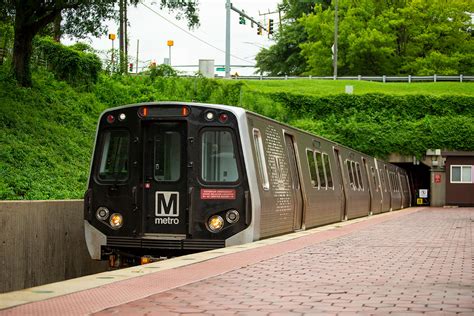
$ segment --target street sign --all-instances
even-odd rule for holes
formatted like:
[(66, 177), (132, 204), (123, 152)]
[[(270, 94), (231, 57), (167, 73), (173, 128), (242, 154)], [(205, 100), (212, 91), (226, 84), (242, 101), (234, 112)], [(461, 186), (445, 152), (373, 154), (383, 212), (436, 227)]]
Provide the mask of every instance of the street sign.
[(216, 68), (216, 71), (225, 71), (225, 68), (223, 67), (220, 67)]
[(419, 197), (422, 198), (428, 198), (428, 189), (420, 189), (419, 192)]

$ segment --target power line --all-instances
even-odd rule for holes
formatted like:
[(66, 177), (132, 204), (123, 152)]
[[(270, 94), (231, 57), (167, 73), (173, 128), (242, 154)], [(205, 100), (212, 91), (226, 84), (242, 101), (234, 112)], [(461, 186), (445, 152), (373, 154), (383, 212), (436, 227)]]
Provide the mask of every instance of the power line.
[[(223, 50), (214, 45), (209, 43), (195, 35), (165, 17), (147, 5), (141, 2), (140, 4), (166, 21), (179, 29), (192, 37), (209, 46), (221, 52), (225, 53), (225, 50)], [(231, 56), (235, 58), (248, 63), (253, 63), (250, 61), (231, 54)]]

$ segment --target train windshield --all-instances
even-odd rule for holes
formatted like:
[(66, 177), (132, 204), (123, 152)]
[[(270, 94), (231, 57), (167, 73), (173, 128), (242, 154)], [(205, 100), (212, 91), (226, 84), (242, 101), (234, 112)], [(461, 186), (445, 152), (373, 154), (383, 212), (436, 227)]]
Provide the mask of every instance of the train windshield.
[(98, 178), (103, 181), (125, 181), (128, 177), (128, 167), (129, 145), (129, 139), (130, 137), (128, 132), (124, 130), (110, 130), (103, 133), (102, 138), (102, 147), (100, 163), (99, 167)]
[(176, 181), (180, 179), (181, 149), (181, 137), (178, 132), (170, 131), (163, 131), (155, 137), (155, 153), (154, 176), (156, 181)]
[(232, 133), (229, 131), (220, 130), (216, 131), (206, 130), (202, 136), (202, 179), (207, 182), (236, 182), (239, 178), (237, 164), (234, 151), (234, 139)]

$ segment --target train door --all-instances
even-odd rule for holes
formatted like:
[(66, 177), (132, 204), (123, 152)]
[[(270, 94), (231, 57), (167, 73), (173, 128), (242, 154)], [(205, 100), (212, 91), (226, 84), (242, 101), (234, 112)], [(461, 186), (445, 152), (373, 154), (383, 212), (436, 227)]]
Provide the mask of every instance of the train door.
[(156, 122), (144, 127), (144, 181), (143, 226), (145, 235), (172, 234), (184, 237), (186, 233), (187, 217), (186, 211), (187, 207), (187, 177), (186, 122)]
[(343, 174), (344, 167), (343, 162), (338, 149), (334, 148), (334, 150), (336, 161), (336, 166), (338, 166), (338, 171), (340, 182), (340, 189), (342, 193), (341, 214), (341, 220), (347, 220), (347, 211), (346, 204), (347, 202), (345, 189), (345, 185), (344, 181), (345, 181)]
[(287, 149), (289, 164), (292, 191), (295, 198), (294, 205), (295, 216), (294, 217), (294, 230), (298, 230), (302, 228), (303, 216), (303, 205), (302, 190), (300, 181), (296, 154), (294, 140), (292, 136), (285, 133), (285, 141)]

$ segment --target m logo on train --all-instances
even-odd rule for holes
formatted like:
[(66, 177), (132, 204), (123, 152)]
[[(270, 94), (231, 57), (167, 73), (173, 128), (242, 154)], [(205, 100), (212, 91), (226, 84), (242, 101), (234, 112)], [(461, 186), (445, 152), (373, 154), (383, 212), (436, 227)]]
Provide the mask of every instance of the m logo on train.
[(155, 210), (155, 224), (179, 224), (179, 219), (173, 217), (179, 217), (179, 192), (163, 192), (157, 191), (155, 201), (156, 201)]

